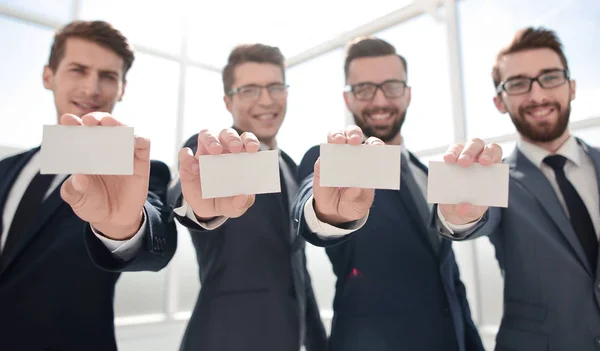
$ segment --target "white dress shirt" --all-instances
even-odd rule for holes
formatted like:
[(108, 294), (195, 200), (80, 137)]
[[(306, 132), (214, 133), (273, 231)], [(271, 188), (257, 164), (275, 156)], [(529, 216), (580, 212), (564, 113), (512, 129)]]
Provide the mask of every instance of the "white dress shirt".
[[(566, 176), (578, 193), (587, 208), (594, 226), (597, 237), (600, 231), (600, 202), (595, 167), (590, 157), (578, 143), (574, 136), (572, 136), (554, 153), (563, 156), (568, 159), (564, 169)], [(567, 216), (569, 216), (569, 212), (555, 176), (554, 170), (542, 161), (552, 153), (536, 145), (519, 138), (517, 144), (517, 148), (536, 166), (537, 166), (548, 179), (554, 189), (557, 196)]]
[[(339, 228), (323, 222), (318, 219), (313, 206), (313, 197), (311, 196), (304, 206), (304, 213), (305, 219), (310, 230), (318, 235), (321, 239), (335, 239), (349, 234), (361, 228), (367, 221), (369, 213), (361, 219), (353, 223), (349, 228), (345, 229)], [(409, 153), (403, 143), (401, 147), (402, 156), (406, 158), (410, 169), (414, 176), (416, 184), (426, 200), (428, 176), (421, 168), (410, 161)], [(456, 225), (448, 223), (438, 210), (438, 216), (441, 223), (445, 227), (452, 233), (459, 233), (468, 230), (477, 223), (472, 223), (460, 225)], [(429, 204), (431, 210), (432, 205)]]

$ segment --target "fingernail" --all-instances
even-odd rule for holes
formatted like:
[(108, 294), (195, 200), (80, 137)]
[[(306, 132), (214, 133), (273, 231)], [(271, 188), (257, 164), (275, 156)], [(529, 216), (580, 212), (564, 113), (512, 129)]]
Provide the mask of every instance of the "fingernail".
[(219, 146), (220, 145), (216, 142), (213, 142), (209, 144), (209, 148), (215, 148)]
[(237, 140), (233, 140), (230, 142), (230, 146), (233, 147), (241, 147), (242, 145), (242, 144), (239, 140), (235, 139)]
[(480, 160), (487, 161), (491, 161), (491, 159), (490, 155), (485, 154), (487, 155), (482, 155), (480, 158)]

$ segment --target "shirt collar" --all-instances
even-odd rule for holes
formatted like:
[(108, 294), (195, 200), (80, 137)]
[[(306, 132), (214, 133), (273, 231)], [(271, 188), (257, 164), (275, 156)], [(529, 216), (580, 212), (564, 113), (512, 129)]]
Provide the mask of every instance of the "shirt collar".
[[(552, 153), (541, 147), (523, 139), (524, 138), (519, 138), (517, 142), (517, 148), (533, 163), (538, 167), (542, 165), (544, 158), (550, 155)], [(555, 154), (564, 156), (568, 160), (574, 163), (578, 167), (580, 166), (581, 158), (579, 150), (579, 146), (574, 136), (570, 136), (564, 144), (557, 150)]]

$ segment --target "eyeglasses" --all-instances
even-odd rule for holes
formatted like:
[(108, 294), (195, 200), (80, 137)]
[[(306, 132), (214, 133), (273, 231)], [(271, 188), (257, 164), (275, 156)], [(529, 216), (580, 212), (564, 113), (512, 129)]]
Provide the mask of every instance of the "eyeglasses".
[(241, 98), (249, 100), (256, 100), (260, 98), (262, 94), (262, 89), (267, 89), (271, 98), (275, 99), (279, 99), (284, 97), (287, 90), (289, 86), (279, 83), (273, 83), (266, 86), (257, 85), (253, 84), (242, 86), (238, 88), (234, 88), (229, 91), (227, 95), (231, 95), (238, 94)]
[(373, 99), (378, 89), (381, 89), (383, 93), (386, 98), (397, 98), (403, 96), (405, 89), (407, 86), (406, 81), (396, 80), (387, 80), (380, 84), (369, 82), (360, 83), (353, 85), (348, 85), (344, 88), (346, 92), (352, 92), (354, 96), (357, 100), (366, 101)]
[(557, 87), (563, 84), (569, 80), (569, 75), (567, 70), (553, 70), (545, 72), (534, 78), (520, 77), (510, 79), (502, 82), (497, 86), (496, 90), (497, 94), (504, 90), (508, 95), (518, 95), (525, 94), (530, 92), (534, 81), (537, 81), (540, 86), (545, 89), (549, 89)]

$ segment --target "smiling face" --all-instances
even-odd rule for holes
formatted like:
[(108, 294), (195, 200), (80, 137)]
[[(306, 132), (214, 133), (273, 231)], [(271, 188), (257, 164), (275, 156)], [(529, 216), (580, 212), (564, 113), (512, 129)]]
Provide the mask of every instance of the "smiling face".
[(115, 52), (93, 42), (75, 37), (67, 38), (64, 54), (56, 69), (52, 70), (49, 66), (44, 67), (43, 79), (44, 87), (53, 92), (58, 118), (67, 113), (75, 114), (80, 117), (90, 112), (99, 111), (111, 113), (116, 103), (122, 99), (126, 84), (123, 80), (124, 60)]
[[(571, 108), (571, 102), (575, 97), (575, 81), (569, 80), (565, 73), (566, 68), (557, 53), (547, 48), (540, 48), (520, 51), (502, 56), (497, 65), (501, 81), (506, 82), (505, 89), (520, 89), (524, 88), (524, 92), (516, 94), (504, 91), (497, 95), (494, 100), (496, 106), (501, 113), (508, 113), (514, 125), (523, 138), (535, 143), (547, 143), (566, 140), (569, 134), (567, 130)], [(529, 83), (527, 78), (537, 78), (541, 81), (545, 88), (536, 81), (532, 83), (530, 91), (526, 91)]]
[[(398, 83), (406, 81), (406, 69), (398, 56), (394, 54), (380, 56), (355, 58), (351, 61), (348, 67), (347, 85), (353, 87), (353, 91), (345, 92), (344, 97), (347, 107), (354, 117), (356, 125), (360, 127), (367, 137), (374, 136), (389, 144), (400, 144), (400, 132), (410, 101), (411, 92), (410, 87), (405, 87), (405, 83)], [(378, 88), (372, 98), (368, 99), (361, 98), (361, 89), (370, 83), (378, 85), (387, 82), (385, 87)]]
[(275, 64), (269, 63), (246, 62), (236, 66), (233, 73), (233, 80), (232, 89), (236, 92), (224, 97), (227, 109), (233, 115), (234, 126), (245, 132), (251, 132), (256, 135), (258, 139), (264, 143), (271, 145), (275, 138), (283, 122), (285, 116), (287, 103), (287, 90), (285, 86), (284, 75), (281, 67)]

